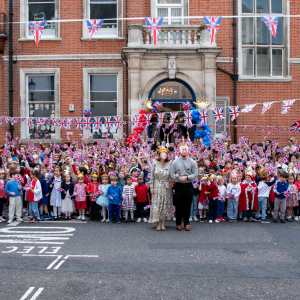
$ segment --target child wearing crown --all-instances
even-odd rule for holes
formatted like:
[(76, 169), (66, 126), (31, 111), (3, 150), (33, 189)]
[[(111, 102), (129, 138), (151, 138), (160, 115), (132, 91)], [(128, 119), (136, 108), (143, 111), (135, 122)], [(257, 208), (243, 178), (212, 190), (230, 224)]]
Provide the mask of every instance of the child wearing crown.
[(91, 221), (99, 220), (99, 207), (96, 201), (98, 196), (98, 188), (100, 184), (99, 181), (99, 175), (95, 172), (94, 172), (91, 177), (91, 181), (88, 185), (86, 190), (88, 195), (90, 196), (91, 204)]
[(84, 182), (84, 175), (83, 173), (79, 173), (77, 178), (78, 182), (75, 186), (74, 189), (74, 195), (75, 197), (77, 210), (79, 211), (79, 215), (76, 220), (80, 220), (85, 221), (85, 213), (87, 208), (86, 193), (86, 189), (87, 185)]
[[(98, 197), (97, 201), (96, 201), (98, 205), (102, 206), (102, 215), (103, 219), (100, 221), (105, 222), (109, 222), (109, 208), (108, 210), (109, 204), (109, 199), (107, 195), (107, 190), (109, 186), (110, 179), (108, 175), (104, 173), (101, 177), (101, 183), (99, 187), (100, 196)], [(106, 219), (106, 215), (107, 213), (107, 217)]]

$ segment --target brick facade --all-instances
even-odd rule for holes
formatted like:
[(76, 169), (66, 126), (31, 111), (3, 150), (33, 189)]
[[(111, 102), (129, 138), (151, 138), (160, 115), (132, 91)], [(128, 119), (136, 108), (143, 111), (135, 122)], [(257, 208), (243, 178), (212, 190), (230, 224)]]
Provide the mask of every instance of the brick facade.
[[(119, 67), (123, 68), (123, 114), (128, 115), (127, 90), (127, 67), (125, 62), (121, 58), (115, 59), (46, 60), (16, 60), (13, 65), (13, 110), (14, 116), (20, 117), (20, 68), (60, 68), (60, 116), (65, 117), (81, 117), (83, 112), (82, 100), (83, 96), (82, 72), (83, 68), (108, 68)], [(123, 20), (123, 39), (112, 39), (85, 41), (81, 40), (82, 34), (82, 22), (63, 22), (60, 26), (60, 35), (61, 41), (47, 41), (42, 39), (38, 48), (33, 41), (19, 41), (20, 35), (20, 24), (13, 24), (13, 52), (14, 56), (25, 55), (107, 54), (116, 54), (121, 55), (123, 47), (127, 46), (126, 33), (126, 21)], [(237, 104), (242, 108), (246, 104), (293, 99), (297, 99), (299, 94), (300, 66), (296, 63), (290, 63), (290, 75), (293, 79), (289, 82), (259, 82), (239, 81), (237, 85)], [(278, 134), (278, 126), (289, 126), (299, 119), (300, 102), (296, 101), (289, 113), (281, 116), (281, 103), (276, 103), (265, 114), (261, 115), (262, 105), (257, 105), (251, 113), (241, 114), (237, 120), (237, 124), (249, 125), (247, 130), (243, 131), (242, 127), (238, 127), (238, 136), (243, 135), (250, 138), (253, 142), (260, 142), (269, 129), (262, 133), (259, 128), (252, 132), (252, 125), (276, 126), (275, 131), (268, 137), (284, 143), (288, 135), (284, 133)], [(189, 16), (212, 15), (232, 15), (233, 0), (207, 1), (189, 0)], [(216, 40), (217, 46), (223, 48), (219, 57), (228, 58), (233, 58), (233, 44), (232, 19), (223, 19)], [(8, 61), (2, 60), (3, 56), (8, 56), (8, 39), (5, 43), (4, 53), (0, 58), (0, 95), (1, 115), (8, 116)], [(82, 19), (83, 2), (79, 1), (60, 0), (60, 19)], [(229, 97), (233, 106), (233, 81), (229, 75), (217, 70), (216, 77), (216, 96)], [(150, 17), (150, 1), (143, 0), (137, 1), (128, 0), (127, 7), (127, 17)], [(298, 18), (290, 18), (290, 59), (299, 57), (298, 51), (299, 45), (298, 33), (295, 29), (298, 24)], [(20, 21), (20, 0), (13, 0), (13, 21)], [(300, 4), (296, 1), (290, 1), (290, 13), (295, 14), (300, 14)], [(217, 66), (233, 73), (233, 63), (217, 62)], [(0, 145), (4, 140), (5, 133), (8, 129), (8, 125), (3, 122), (0, 128)], [(20, 128), (24, 123), (18, 122), (14, 127), (14, 137), (19, 136)], [(4, 0), (3, 12), (8, 16), (8, 0)], [(203, 24), (203, 19), (197, 20), (191, 19), (190, 24)], [(68, 107), (71, 103), (75, 105), (75, 112), (69, 112)], [(128, 20), (127, 24), (134, 23), (144, 24), (144, 21)], [(123, 17), (126, 17), (126, 1), (123, 1)], [(61, 131), (61, 139), (65, 139), (65, 130)], [(233, 128), (230, 134), (233, 138)], [(74, 133), (80, 133), (74, 129)]]

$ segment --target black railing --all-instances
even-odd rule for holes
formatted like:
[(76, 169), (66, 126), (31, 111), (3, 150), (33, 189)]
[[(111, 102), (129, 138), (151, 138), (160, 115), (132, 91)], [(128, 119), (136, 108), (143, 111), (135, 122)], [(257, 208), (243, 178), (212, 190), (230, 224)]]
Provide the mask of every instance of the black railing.
[(7, 36), (6, 25), (6, 15), (4, 13), (0, 13), (0, 35), (4, 35)]

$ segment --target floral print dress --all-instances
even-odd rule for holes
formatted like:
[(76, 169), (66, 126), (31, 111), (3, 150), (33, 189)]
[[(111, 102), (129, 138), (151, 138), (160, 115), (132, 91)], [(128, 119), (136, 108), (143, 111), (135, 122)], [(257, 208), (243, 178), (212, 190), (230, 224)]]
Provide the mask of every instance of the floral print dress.
[(289, 197), (287, 197), (286, 206), (289, 207), (294, 207), (299, 205), (298, 200), (298, 190), (296, 186), (296, 185), (292, 184), (294, 185), (290, 185), (290, 190), (291, 196)]
[(162, 167), (161, 162), (157, 161), (152, 164), (151, 180), (149, 181), (150, 187), (154, 189), (154, 193), (152, 196), (150, 215), (149, 223), (153, 223), (162, 220), (172, 220), (172, 211), (173, 207), (172, 194), (171, 182), (169, 178), (171, 162), (166, 162), (164, 168)]

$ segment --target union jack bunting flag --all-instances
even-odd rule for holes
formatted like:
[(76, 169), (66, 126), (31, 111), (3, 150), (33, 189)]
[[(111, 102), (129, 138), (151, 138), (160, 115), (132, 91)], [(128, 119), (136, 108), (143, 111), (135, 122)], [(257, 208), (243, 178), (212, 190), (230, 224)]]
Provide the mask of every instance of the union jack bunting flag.
[(113, 129), (113, 122), (111, 121), (111, 117), (107, 116), (109, 117), (104, 117), (105, 120), (104, 123), (106, 129)]
[(59, 126), (59, 123), (60, 119), (52, 118), (51, 120), (53, 125), (55, 126)]
[(191, 111), (189, 110), (185, 111), (184, 112), (184, 126), (189, 128), (193, 126), (192, 122), (192, 118)]
[(217, 125), (217, 129), (220, 129), (222, 126), (223, 125)]
[(152, 105), (158, 109), (156, 110), (161, 110), (163, 105), (161, 102), (157, 101)]
[(253, 125), (252, 130), (254, 130), (258, 127), (256, 126), (254, 126)]
[(300, 120), (298, 120), (298, 121), (288, 128), (288, 130), (292, 131), (292, 130), (296, 132), (297, 133), (299, 133), (300, 131)]
[(71, 129), (71, 127), (73, 120), (72, 118), (69, 118), (65, 119), (65, 122), (63, 126), (64, 126), (64, 129)]
[(294, 104), (295, 100), (285, 100), (287, 101), (283, 101), (282, 107), (281, 114), (286, 114), (290, 109), (293, 104)]
[(246, 130), (248, 126), (244, 126), (243, 129), (244, 130)]
[(28, 124), (29, 128), (33, 128), (34, 126), (34, 119), (33, 118), (29, 118), (28, 120)]
[(263, 103), (262, 115), (263, 114), (267, 111), (267, 110), (271, 108), (271, 106), (276, 102), (265, 102), (267, 103)]
[(225, 130), (224, 132), (223, 130), (222, 135), (227, 136), (228, 134)]
[(101, 122), (101, 117), (94, 117), (94, 119), (93, 126), (96, 131), (99, 131), (101, 129), (102, 121)]
[(206, 109), (202, 109), (200, 110), (199, 111), (200, 115), (199, 116), (200, 121), (201, 119), (201, 123), (202, 125), (207, 124), (208, 118), (208, 110)]
[(114, 123), (116, 127), (116, 129), (122, 129), (122, 124), (121, 117), (119, 116), (114, 116)]
[(213, 109), (213, 115), (216, 122), (221, 121), (225, 119), (225, 114), (223, 108), (224, 107), (219, 107), (221, 108), (217, 108)]
[(283, 131), (283, 127), (278, 127), (278, 133), (281, 133)]
[(149, 17), (151, 18), (145, 18), (145, 21), (147, 26), (149, 30), (149, 32), (153, 41), (153, 44), (156, 45), (158, 39), (159, 33), (160, 35), (161, 26), (163, 22), (163, 18), (153, 18)]
[(169, 126), (170, 126), (174, 123), (176, 118), (178, 114), (178, 112), (171, 112), (170, 115), (170, 119)]
[(248, 112), (251, 112), (256, 105), (257, 104), (253, 104), (249, 105), (246, 105), (245, 108), (244, 108), (240, 111), (246, 113)]
[(63, 118), (59, 119), (59, 122), (58, 122), (60, 129), (62, 129), (65, 123), (65, 119)]
[(89, 33), (89, 41), (92, 38), (95, 33), (99, 30), (103, 23), (103, 19), (95, 19), (91, 20), (86, 20), (87, 25)]
[(182, 102), (182, 109), (185, 110), (190, 110), (191, 103), (188, 101), (184, 101), (186, 102)]
[(269, 130), (271, 132), (273, 132), (275, 128), (274, 126), (271, 126)]
[(83, 128), (82, 125), (83, 127), (82, 118), (77, 118), (76, 117), (75, 122), (76, 129), (82, 129)]
[(17, 117), (13, 117), (13, 119), (12, 117), (10, 121), (11, 125), (14, 125), (18, 120), (18, 118)]
[(231, 121), (234, 121), (239, 116), (240, 112), (240, 107), (238, 106), (231, 106), (230, 105), (229, 110)]
[(266, 130), (266, 126), (262, 126), (261, 128), (261, 132), (264, 132)]
[(276, 37), (276, 35), (278, 23), (278, 16), (272, 16), (268, 15), (270, 16), (263, 16), (261, 17), (265, 24), (267, 26), (274, 37), (275, 39)]
[(132, 121), (133, 128), (134, 128), (138, 127), (139, 119), (139, 115), (134, 115), (133, 118), (133, 123)]
[(146, 126), (149, 126), (151, 121), (152, 115), (150, 114), (146, 114), (145, 116), (144, 114), (146, 121)]
[(164, 119), (165, 113), (157, 113), (157, 124), (156, 128), (160, 128), (162, 125)]
[(29, 25), (33, 35), (35, 41), (38, 48), (39, 42), (40, 41), (44, 28), (45, 24), (46, 26), (47, 21), (31, 21), (33, 22), (29, 22)]
[(204, 17), (204, 20), (205, 22), (210, 35), (211, 40), (211, 44), (212, 44), (218, 30), (221, 22), (222, 18), (221, 16), (212, 16), (208, 17)]

